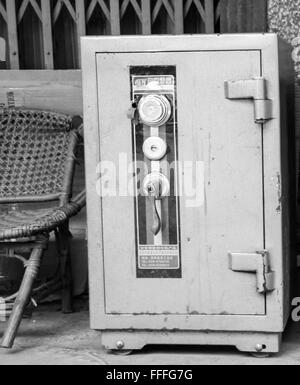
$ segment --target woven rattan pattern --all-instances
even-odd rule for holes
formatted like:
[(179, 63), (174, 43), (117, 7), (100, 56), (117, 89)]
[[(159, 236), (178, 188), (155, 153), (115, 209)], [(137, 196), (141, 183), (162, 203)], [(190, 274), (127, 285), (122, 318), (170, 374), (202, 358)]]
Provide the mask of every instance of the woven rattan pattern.
[(67, 157), (71, 134), (71, 118), (67, 116), (49, 112), (12, 109), (6, 109), (0, 112), (0, 197), (31, 196), (37, 196), (60, 193), (62, 190), (65, 173), (65, 162)]
[(63, 206), (58, 208), (39, 209), (31, 210), (17, 210), (11, 209), (0, 211), (0, 241), (16, 238), (28, 237), (47, 232), (49, 232), (61, 225), (69, 218), (77, 214), (85, 204), (85, 196), (81, 192), (74, 201), (70, 202)]
[(54, 229), (57, 225), (57, 221), (63, 220), (67, 217), (63, 213), (53, 209), (40, 209), (34, 210), (10, 211), (8, 214), (0, 213), (0, 240), (6, 239), (6, 234), (9, 234), (8, 238), (15, 236), (16, 238), (21, 236), (25, 234), (27, 235), (34, 235), (40, 233), (41, 229), (46, 228), (50, 230)]

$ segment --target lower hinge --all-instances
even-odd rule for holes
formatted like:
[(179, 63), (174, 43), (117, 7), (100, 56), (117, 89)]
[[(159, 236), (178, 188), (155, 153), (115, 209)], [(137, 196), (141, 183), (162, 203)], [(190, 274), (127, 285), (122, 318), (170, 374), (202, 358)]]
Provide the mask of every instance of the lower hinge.
[(239, 253), (229, 252), (229, 267), (232, 271), (237, 272), (253, 273), (256, 274), (257, 289), (258, 293), (263, 294), (275, 290), (275, 272), (271, 271), (269, 260), (269, 255), (268, 251), (265, 250), (254, 253)]

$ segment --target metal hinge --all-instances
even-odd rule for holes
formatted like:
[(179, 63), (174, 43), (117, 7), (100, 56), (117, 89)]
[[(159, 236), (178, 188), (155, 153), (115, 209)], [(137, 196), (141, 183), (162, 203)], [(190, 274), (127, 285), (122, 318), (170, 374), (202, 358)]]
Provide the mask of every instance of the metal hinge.
[(271, 269), (269, 261), (269, 255), (268, 251), (259, 251), (255, 253), (229, 253), (229, 267), (232, 271), (237, 272), (243, 272), (254, 273), (256, 274), (257, 288), (258, 293), (262, 293), (261, 294), (275, 290), (275, 273)]
[(253, 99), (254, 103), (254, 107), (255, 123), (259, 124), (263, 124), (268, 120), (272, 119), (272, 101), (267, 98), (267, 84), (266, 80), (262, 77), (256, 77), (252, 79), (239, 80), (235, 81), (225, 81), (225, 97), (228, 99)]

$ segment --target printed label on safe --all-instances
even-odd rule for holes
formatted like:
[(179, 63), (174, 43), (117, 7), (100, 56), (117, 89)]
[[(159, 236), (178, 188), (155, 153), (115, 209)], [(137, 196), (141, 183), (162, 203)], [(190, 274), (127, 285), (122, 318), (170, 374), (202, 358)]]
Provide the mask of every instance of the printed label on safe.
[[(144, 115), (157, 115), (153, 122), (160, 125), (151, 128), (151, 121), (141, 119), (141, 115), (132, 121), (133, 156), (136, 165), (135, 180), (136, 184), (135, 189), (136, 246), (137, 272), (137, 279), (159, 279), (182, 278), (180, 247), (179, 213), (178, 180), (177, 155), (178, 151), (177, 144), (177, 115), (176, 82), (176, 66), (130, 66), (131, 99), (137, 106), (138, 110), (146, 105), (145, 101), (147, 96), (151, 101), (146, 109), (142, 109)], [(159, 168), (163, 181), (159, 179), (160, 189), (165, 184), (169, 185), (170, 194), (162, 195), (161, 203), (159, 212), (160, 228), (156, 234), (155, 212), (150, 195), (149, 184), (146, 183), (151, 172), (155, 173)], [(168, 151), (161, 160), (163, 167), (160, 166), (159, 161), (152, 160), (145, 149), (145, 143), (150, 137), (157, 138), (167, 143)], [(168, 173), (166, 165), (171, 167), (175, 164), (174, 172)], [(148, 168), (139, 167), (139, 162), (144, 162)], [(155, 101), (150, 98), (151, 94)]]
[(175, 79), (174, 76), (170, 75), (164, 75), (160, 76), (132, 76), (133, 87), (133, 91), (136, 92), (147, 92), (152, 89), (152, 90), (156, 90), (174, 92), (175, 83)]
[(179, 258), (179, 246), (169, 246), (139, 246), (139, 269), (179, 269), (180, 265)]

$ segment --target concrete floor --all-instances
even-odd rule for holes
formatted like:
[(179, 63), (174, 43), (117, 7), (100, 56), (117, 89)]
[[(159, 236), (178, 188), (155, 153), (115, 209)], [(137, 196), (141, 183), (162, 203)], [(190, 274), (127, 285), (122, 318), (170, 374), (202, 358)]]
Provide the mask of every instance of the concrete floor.
[[(33, 318), (23, 320), (14, 349), (10, 350), (0, 350), (0, 365), (7, 365), (19, 364), (24, 365), (135, 365), (213, 365), (217, 364), (234, 365), (250, 365), (254, 364), (265, 365), (300, 365), (300, 323), (290, 324), (285, 334), (281, 353), (266, 359), (257, 359), (247, 354), (240, 353), (233, 348), (215, 347), (168, 347), (164, 346), (148, 347), (133, 356), (122, 357), (107, 353), (102, 349), (98, 333), (89, 329), (89, 318), (87, 300), (76, 300), (76, 312), (71, 315), (62, 315), (59, 310), (59, 304), (43, 305), (35, 312)], [(0, 328), (0, 335), (2, 334), (5, 324), (1, 323)]]

